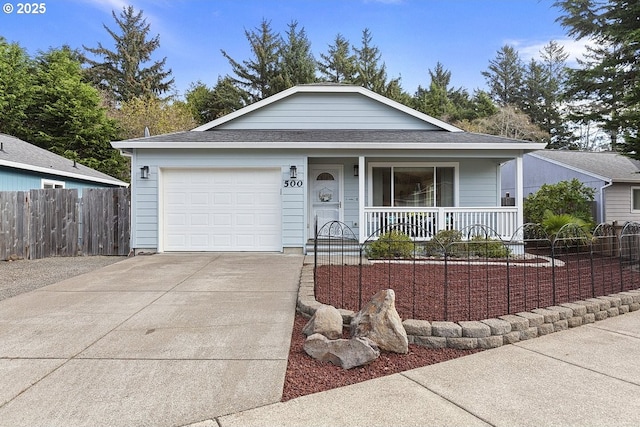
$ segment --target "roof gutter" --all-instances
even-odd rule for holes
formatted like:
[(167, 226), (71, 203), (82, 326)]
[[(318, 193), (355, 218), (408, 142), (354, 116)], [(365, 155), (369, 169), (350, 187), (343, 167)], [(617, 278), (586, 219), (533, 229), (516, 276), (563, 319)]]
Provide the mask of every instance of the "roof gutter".
[(162, 141), (156, 142), (130, 141), (111, 142), (112, 147), (120, 150), (127, 149), (361, 149), (384, 150), (513, 150), (533, 151), (545, 148), (546, 143), (445, 143), (430, 143), (410, 142), (389, 144), (373, 142), (334, 142), (330, 141), (302, 142), (289, 141), (285, 142), (182, 142)]
[(12, 168), (41, 173), (60, 176), (84, 181), (88, 181), (112, 185), (124, 187), (128, 187), (130, 185), (125, 182), (113, 179), (108, 179), (95, 177), (52, 169), (3, 160), (0, 160), (0, 166), (4, 166)]

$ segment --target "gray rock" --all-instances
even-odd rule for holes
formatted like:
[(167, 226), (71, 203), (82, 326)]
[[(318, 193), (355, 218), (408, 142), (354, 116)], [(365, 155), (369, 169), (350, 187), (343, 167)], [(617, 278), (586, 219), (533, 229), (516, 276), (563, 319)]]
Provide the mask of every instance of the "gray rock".
[(493, 335), (503, 335), (509, 333), (512, 329), (511, 324), (505, 320), (501, 319), (489, 318), (491, 319), (486, 319), (481, 322), (490, 327), (491, 333)]
[(504, 315), (499, 317), (499, 319), (504, 320), (510, 323), (511, 327), (511, 331), (521, 331), (525, 330), (529, 328), (529, 320), (519, 316), (513, 315)]
[(504, 342), (504, 339), (502, 335), (493, 335), (491, 336), (477, 339), (478, 343), (478, 348), (488, 349), (495, 348), (502, 346)]
[(544, 316), (542, 315), (530, 312), (519, 312), (521, 313), (516, 313), (516, 315), (526, 319), (529, 321), (529, 327), (536, 327), (541, 325), (544, 324)]
[(489, 337), (491, 334), (491, 328), (487, 325), (479, 321), (460, 321), (459, 324), (462, 328), (462, 336), (472, 338), (480, 338)]
[(478, 338), (461, 337), (457, 338), (455, 337), (447, 338), (447, 346), (451, 348), (458, 349), (462, 350), (473, 349), (477, 348), (478, 344)]
[(404, 329), (408, 335), (421, 336), (431, 336), (432, 334), (431, 329), (431, 325), (428, 321), (412, 319), (408, 319), (402, 322)]
[(560, 320), (560, 314), (558, 311), (541, 308), (537, 308), (537, 309), (532, 310), (533, 313), (542, 315), (544, 318), (544, 323), (552, 323), (556, 322)]
[(462, 328), (459, 324), (452, 322), (436, 321), (432, 323), (432, 335), (434, 336), (450, 338), (455, 338), (462, 337)]
[(382, 350), (405, 354), (408, 352), (408, 339), (400, 317), (395, 308), (395, 294), (393, 290), (389, 289), (378, 292), (354, 317), (350, 326), (352, 337), (366, 337), (376, 343), (378, 347)]
[(309, 336), (317, 333), (321, 334), (330, 339), (334, 340), (342, 337), (343, 319), (341, 313), (335, 307), (328, 305), (323, 305), (318, 308), (304, 327), (302, 331), (305, 336)]
[(413, 340), (414, 344), (422, 346), (428, 348), (434, 349), (447, 348), (447, 338), (443, 337), (425, 336), (415, 336)]
[(344, 339), (330, 340), (322, 334), (313, 334), (306, 339), (303, 348), (308, 355), (317, 360), (329, 362), (345, 369), (349, 369), (367, 364), (379, 357), (380, 352), (375, 343), (365, 337), (361, 337), (349, 339)]

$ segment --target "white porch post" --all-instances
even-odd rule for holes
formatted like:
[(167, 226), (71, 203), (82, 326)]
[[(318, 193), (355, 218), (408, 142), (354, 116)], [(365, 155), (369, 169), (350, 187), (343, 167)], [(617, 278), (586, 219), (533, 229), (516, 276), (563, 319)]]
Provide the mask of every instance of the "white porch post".
[(359, 156), (358, 165), (358, 191), (359, 221), (358, 225), (359, 233), (359, 242), (363, 243), (366, 237), (365, 234), (366, 229), (364, 208), (365, 206), (365, 180), (366, 176), (365, 161), (365, 156)]
[(524, 221), (523, 212), (523, 201), (524, 197), (523, 190), (523, 157), (521, 152), (516, 159), (516, 169), (515, 186), (516, 190), (515, 199), (516, 197), (515, 204), (517, 208), (517, 214), (516, 221), (517, 219), (516, 229), (522, 226)]

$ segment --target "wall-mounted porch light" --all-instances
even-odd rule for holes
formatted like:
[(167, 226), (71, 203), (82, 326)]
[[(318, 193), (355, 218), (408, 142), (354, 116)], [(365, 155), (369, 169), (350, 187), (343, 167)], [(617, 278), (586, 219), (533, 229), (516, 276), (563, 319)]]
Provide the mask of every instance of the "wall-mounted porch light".
[(354, 177), (358, 177), (359, 175), (359, 165), (357, 164), (355, 164), (353, 168), (353, 173)]
[(297, 177), (297, 168), (295, 165), (291, 165), (293, 166), (290, 166), (290, 179), (296, 179)]
[(149, 166), (144, 166), (140, 168), (141, 172), (141, 179), (148, 179), (149, 177)]

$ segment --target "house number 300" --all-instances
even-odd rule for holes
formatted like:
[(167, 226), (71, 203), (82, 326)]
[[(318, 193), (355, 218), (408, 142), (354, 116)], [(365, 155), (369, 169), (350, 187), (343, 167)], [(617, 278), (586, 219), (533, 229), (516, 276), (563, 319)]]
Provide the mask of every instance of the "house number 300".
[(284, 186), (285, 188), (289, 188), (298, 187), (299, 188), (303, 186), (303, 181), (301, 180), (285, 180), (284, 182)]

